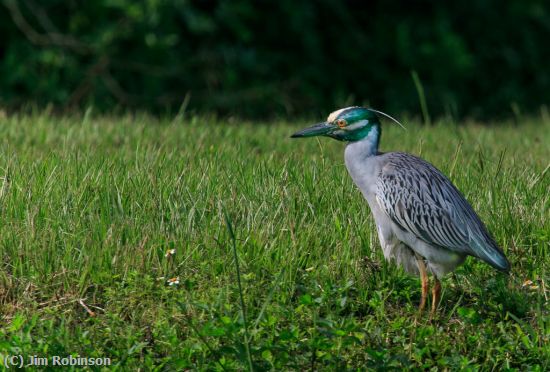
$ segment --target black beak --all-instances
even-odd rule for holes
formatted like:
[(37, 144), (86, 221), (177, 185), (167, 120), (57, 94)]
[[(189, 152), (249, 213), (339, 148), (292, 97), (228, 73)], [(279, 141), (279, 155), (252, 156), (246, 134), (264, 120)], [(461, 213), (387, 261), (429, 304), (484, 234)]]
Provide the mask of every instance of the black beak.
[(314, 125), (310, 127), (306, 128), (291, 135), (291, 138), (298, 138), (311, 137), (316, 136), (325, 135), (333, 131), (337, 127), (333, 125), (326, 122), (322, 122)]

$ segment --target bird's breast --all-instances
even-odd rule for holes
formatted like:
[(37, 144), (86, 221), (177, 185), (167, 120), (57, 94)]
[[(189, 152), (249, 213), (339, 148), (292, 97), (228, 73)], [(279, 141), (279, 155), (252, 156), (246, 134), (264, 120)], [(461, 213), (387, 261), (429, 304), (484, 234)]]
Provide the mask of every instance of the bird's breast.
[(374, 197), (376, 193), (376, 182), (380, 169), (376, 156), (361, 157), (347, 151), (346, 149), (345, 159), (346, 167), (352, 179), (368, 201)]

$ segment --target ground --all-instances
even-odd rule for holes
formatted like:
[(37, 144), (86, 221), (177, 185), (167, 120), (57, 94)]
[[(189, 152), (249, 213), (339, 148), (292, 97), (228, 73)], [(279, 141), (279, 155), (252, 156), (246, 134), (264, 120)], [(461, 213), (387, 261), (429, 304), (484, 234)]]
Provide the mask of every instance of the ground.
[[(89, 110), (86, 114), (57, 117), (47, 112), (0, 116), (0, 362), (10, 355), (109, 357), (121, 369), (179, 369), (230, 370), (309, 369), (313, 370), (414, 368), (421, 369), (548, 370), (550, 366), (549, 262), (550, 226), (549, 158), (550, 122), (540, 118), (519, 118), (509, 123), (442, 122), (426, 128), (404, 118), (408, 131), (384, 121), (381, 149), (405, 151), (424, 157), (449, 176), (478, 212), (512, 263), (512, 275), (506, 276), (472, 258), (443, 281), (443, 298), (437, 318), (416, 315), (421, 292), (419, 281), (384, 261), (369, 208), (347, 174), (343, 161), (343, 144), (329, 139), (290, 140), (289, 135), (310, 123), (306, 121), (256, 123), (187, 116), (158, 120), (145, 115), (99, 116)], [(241, 293), (246, 311), (242, 316)], [(238, 255), (239, 275), (234, 257)]]

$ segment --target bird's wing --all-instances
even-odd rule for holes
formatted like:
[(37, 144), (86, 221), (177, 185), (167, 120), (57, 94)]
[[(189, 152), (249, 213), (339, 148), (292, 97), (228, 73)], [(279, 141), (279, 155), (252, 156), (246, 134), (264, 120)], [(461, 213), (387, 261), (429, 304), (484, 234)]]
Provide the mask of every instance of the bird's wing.
[(404, 230), (414, 234), (419, 238), (430, 244), (475, 256), (485, 261), (495, 268), (505, 271), (509, 269), (509, 264), (503, 253), (490, 235), (482, 222), (467, 201), (448, 179), (438, 170), (426, 161), (412, 155), (403, 153), (387, 153), (385, 163), (378, 176), (376, 198), (381, 208), (390, 218), (394, 222)]

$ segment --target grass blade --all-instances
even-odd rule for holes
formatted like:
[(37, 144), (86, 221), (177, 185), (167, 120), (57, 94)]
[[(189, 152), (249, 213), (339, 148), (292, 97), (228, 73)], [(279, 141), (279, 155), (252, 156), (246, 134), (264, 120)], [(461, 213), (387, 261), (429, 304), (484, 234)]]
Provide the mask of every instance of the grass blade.
[(428, 110), (427, 104), (423, 87), (420, 79), (417, 72), (413, 70), (411, 73), (417, 92), (419, 99), (423, 117), (424, 123), (424, 124), (429, 125), (431, 125), (431, 119)]
[(241, 307), (245, 331), (245, 342), (244, 342), (246, 350), (249, 371), (253, 371), (253, 367), (249, 343), (250, 339), (248, 329), (246, 311), (243, 292), (242, 287), (240, 269), (236, 245), (236, 241), (233, 229), (229, 217), (224, 209), (224, 215), (227, 228), (230, 235), (233, 250), (238, 287), (240, 299)]
[(266, 309), (268, 304), (270, 303), (275, 290), (276, 289), (278, 288), (278, 285), (283, 274), (285, 270), (285, 268), (283, 267), (276, 279), (264, 303), (254, 324), (253, 328), (256, 329)]

